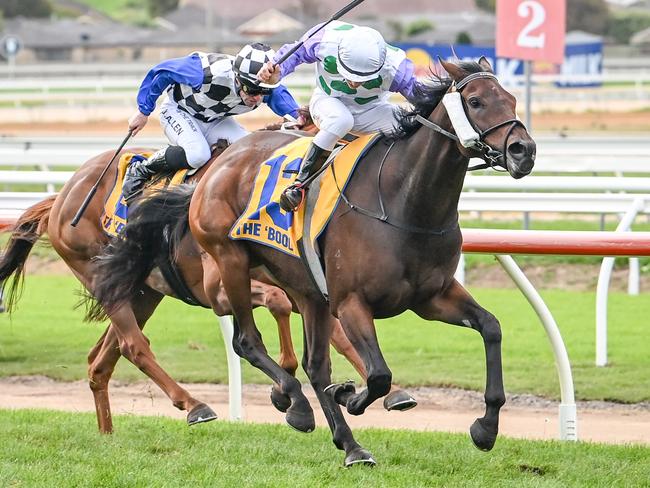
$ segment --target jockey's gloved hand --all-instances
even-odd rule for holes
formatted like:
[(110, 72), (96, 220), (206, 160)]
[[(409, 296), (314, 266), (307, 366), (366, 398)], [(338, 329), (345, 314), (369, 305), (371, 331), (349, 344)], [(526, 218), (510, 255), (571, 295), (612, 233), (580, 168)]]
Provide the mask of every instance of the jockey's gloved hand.
[(262, 82), (268, 84), (278, 84), (281, 78), (281, 73), (280, 66), (273, 63), (273, 61), (269, 61), (263, 65), (263, 67), (257, 72), (257, 79)]
[(147, 124), (148, 120), (148, 115), (143, 114), (139, 111), (135, 112), (129, 119), (128, 123), (129, 127), (129, 131), (131, 131), (133, 137)]

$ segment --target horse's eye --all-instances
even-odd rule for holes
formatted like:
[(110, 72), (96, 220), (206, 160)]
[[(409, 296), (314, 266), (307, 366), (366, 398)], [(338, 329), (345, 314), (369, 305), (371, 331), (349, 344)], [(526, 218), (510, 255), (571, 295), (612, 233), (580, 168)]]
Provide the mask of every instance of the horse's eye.
[(480, 99), (477, 97), (472, 97), (468, 100), (468, 104), (473, 108), (479, 108), (481, 105)]

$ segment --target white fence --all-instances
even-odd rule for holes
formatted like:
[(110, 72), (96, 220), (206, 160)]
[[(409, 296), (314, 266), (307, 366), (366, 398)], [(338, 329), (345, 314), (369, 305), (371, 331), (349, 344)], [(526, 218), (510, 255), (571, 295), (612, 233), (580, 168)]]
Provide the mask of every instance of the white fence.
[[(71, 98), (80, 94), (93, 95), (113, 95), (131, 100), (150, 66), (140, 68), (121, 75), (107, 74), (103, 76), (89, 75), (83, 72), (65, 77), (46, 75), (40, 72), (23, 77), (0, 77), (0, 100), (11, 101), (16, 99), (26, 101), (47, 100), (47, 96), (59, 95)], [(536, 87), (537, 95), (546, 100), (560, 100), (576, 98), (576, 88), (568, 89), (560, 89), (553, 85), (557, 82), (586, 82), (591, 83), (595, 80), (615, 85), (599, 92), (597, 96), (602, 99), (648, 98), (650, 94), (650, 70), (645, 71), (607, 72), (597, 77), (590, 75), (534, 74), (532, 80)], [(293, 91), (312, 90), (314, 86), (314, 78), (312, 68), (308, 66), (300, 68), (283, 82)], [(510, 89), (521, 89), (525, 82), (524, 75), (512, 75), (502, 80)], [(595, 94), (596, 90), (592, 87), (586, 93)]]
[[(603, 138), (538, 138), (538, 155), (535, 172), (549, 173), (555, 176), (531, 176), (516, 181), (506, 175), (496, 175), (491, 172), (466, 177), (459, 204), (459, 211), (473, 212), (534, 213), (584, 213), (620, 216), (618, 231), (629, 231), (637, 215), (650, 215), (650, 178), (637, 176), (623, 177), (623, 173), (650, 174), (650, 145), (647, 138), (626, 137), (613, 139)], [(0, 170), (0, 191), (17, 184), (44, 185), (46, 192), (25, 192), (7, 191), (0, 193), (0, 219), (15, 219), (27, 208), (53, 193), (56, 185), (64, 184), (71, 176), (74, 169), (90, 158), (104, 151), (113, 152), (116, 141), (112, 138), (6, 138), (0, 138), (0, 168), (13, 168)], [(612, 259), (604, 259), (599, 278), (596, 309), (598, 330), (606, 330), (607, 294), (613, 263)], [(637, 258), (631, 258), (628, 291), (632, 294), (639, 293), (639, 266)], [(597, 349), (597, 365), (602, 366), (607, 363), (606, 337), (600, 331)], [(140, 147), (158, 147), (165, 143), (161, 138), (143, 138), (137, 141)], [(464, 281), (464, 267), (462, 259), (457, 275), (460, 282)], [(575, 176), (575, 173), (618, 175), (614, 176)], [(39, 168), (37, 170), (18, 170), (14, 168)]]
[[(610, 173), (627, 172), (650, 173), (650, 139), (647, 135), (635, 137), (580, 137), (570, 138), (548, 137), (536, 137), (538, 152), (535, 173), (544, 172), (560, 173), (577, 172)], [(91, 157), (105, 151), (114, 150), (118, 146), (122, 136), (108, 137), (44, 137), (39, 138), (11, 137), (0, 137), (0, 166), (78, 166)], [(131, 144), (141, 147), (159, 147), (165, 143), (163, 138), (139, 137)], [(476, 160), (471, 163), (480, 162)]]

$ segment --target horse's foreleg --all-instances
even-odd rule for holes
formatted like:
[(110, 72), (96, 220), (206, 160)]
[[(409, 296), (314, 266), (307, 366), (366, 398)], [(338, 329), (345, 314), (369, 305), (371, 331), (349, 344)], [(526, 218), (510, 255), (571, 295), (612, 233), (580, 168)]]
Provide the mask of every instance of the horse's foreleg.
[(367, 407), (377, 399), (390, 393), (392, 374), (383, 357), (377, 340), (373, 318), (367, 306), (359, 296), (350, 294), (338, 307), (338, 316), (347, 337), (363, 360), (367, 373), (367, 389), (356, 395), (351, 388), (346, 388), (342, 391), (336, 388), (332, 389), (332, 393), (339, 402), (346, 405), (348, 412), (354, 415), (361, 415)]
[[(217, 283), (217, 274), (227, 294), (235, 319), (235, 334), (233, 340), (233, 347), (238, 354), (270, 377), (279, 386), (280, 392), (291, 399), (291, 406), (287, 409), (286, 416), (287, 423), (298, 430), (309, 433), (316, 427), (312, 410), (307, 399), (302, 392), (300, 382), (279, 366), (269, 355), (262, 341), (260, 333), (256, 326), (252, 312), (251, 285), (249, 274), (249, 258), (245, 250), (238, 244), (231, 241), (222, 242), (217, 246), (203, 245), (212, 257), (203, 255), (204, 285), (207, 296), (214, 301), (221, 283)], [(223, 274), (218, 272), (223, 269)]]
[[(88, 355), (88, 372), (89, 384), (94, 398), (99, 429), (103, 434), (112, 432), (112, 420), (108, 390), (108, 385), (116, 364), (120, 357), (119, 342), (113, 329), (109, 326)], [(162, 298), (160, 294), (146, 289), (143, 294), (136, 297), (132, 303), (140, 329), (143, 328)]]
[(118, 339), (120, 352), (125, 357), (155, 382), (171, 400), (178, 409), (188, 411), (187, 421), (190, 425), (216, 419), (216, 414), (208, 406), (194, 398), (168, 375), (156, 361), (148, 341), (140, 329), (133, 310), (131, 306), (124, 306), (109, 315)]
[[(113, 430), (109, 396), (108, 393), (108, 383), (114, 369), (114, 365), (120, 357), (119, 349), (117, 340), (109, 325), (89, 354), (88, 357), (88, 373), (89, 385), (93, 395), (96, 411), (96, 415), (99, 429), (101, 433), (112, 433)], [(113, 367), (108, 372), (105, 367), (101, 367), (107, 362), (106, 358), (111, 352), (116, 356), (113, 362)]]
[[(334, 325), (331, 338), (331, 343), (337, 352), (345, 357), (351, 364), (363, 379), (367, 381), (367, 372), (362, 360), (354, 347), (346, 335), (339, 321), (334, 318)], [(417, 406), (417, 401), (407, 392), (394, 385), (391, 385), (390, 393), (384, 398), (384, 408), (389, 411), (394, 410), (405, 411)]]
[(443, 321), (451, 324), (474, 328), (481, 334), (484, 343), (486, 356), (486, 382), (485, 397), (486, 409), (484, 417), (477, 419), (471, 427), (470, 432), (474, 444), (481, 450), (490, 450), (494, 445), (498, 432), (499, 412), (505, 401), (502, 373), (501, 346), (502, 335), (499, 322), (493, 315), (479, 305), (471, 296), (458, 282), (454, 281), (452, 285), (441, 295), (434, 297), (431, 301), (413, 310), (425, 319)]
[(345, 461), (346, 466), (362, 463), (372, 465), (376, 464), (370, 453), (359, 445), (354, 438), (351, 430), (347, 424), (339, 406), (332, 396), (325, 392), (326, 387), (331, 384), (331, 365), (329, 351), (329, 344), (332, 331), (337, 323), (326, 304), (305, 306), (301, 309), (304, 324), (305, 340), (303, 360), (303, 367), (309, 378), (318, 398), (333, 435), (333, 442), (338, 449), (344, 450), (346, 454)]

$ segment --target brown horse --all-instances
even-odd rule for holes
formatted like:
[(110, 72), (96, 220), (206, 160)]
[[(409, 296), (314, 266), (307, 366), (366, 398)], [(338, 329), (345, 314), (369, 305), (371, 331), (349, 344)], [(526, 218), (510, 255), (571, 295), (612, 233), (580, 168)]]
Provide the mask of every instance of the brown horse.
[[(237, 352), (272, 378), (289, 405), (285, 419), (294, 428), (307, 432), (314, 428), (313, 412), (296, 379), (288, 374), (268, 356), (254, 321), (248, 269), (262, 266), (292, 297), (303, 318), (305, 347), (302, 364), (316, 392), (331, 429), (335, 446), (345, 451), (345, 464), (376, 463), (369, 452), (356, 442), (338, 404), (345, 405), (349, 414), (360, 415), (371, 403), (389, 392), (392, 376), (377, 342), (373, 319), (394, 316), (410, 309), (427, 320), (437, 320), (478, 330), (485, 344), (487, 373), (484, 416), (476, 420), (469, 431), (477, 448), (491, 450), (497, 437), (499, 411), (505, 400), (502, 379), (500, 326), (496, 318), (479, 305), (453, 277), (462, 247), (457, 208), (469, 157), (481, 157), (492, 165), (502, 166), (515, 178), (522, 178), (533, 169), (536, 145), (515, 115), (516, 100), (498, 82), (485, 58), (476, 63), (442, 63), (450, 77), (419, 87), (413, 97), (414, 109), (399, 113), (399, 130), (365, 152), (319, 242), (329, 293), (329, 304), (314, 286), (300, 260), (253, 242), (228, 239), (231, 227), (247, 205), (260, 164), (269, 159), (276, 149), (293, 140), (295, 136), (279, 133), (255, 133), (228, 148), (194, 190), (180, 189), (155, 197), (175, 208), (189, 207), (189, 227), (201, 247), (207, 295), (213, 301), (218, 287), (223, 284), (238, 324), (233, 344)], [(337, 316), (347, 335), (362, 357), (368, 374), (366, 389), (357, 395), (350, 384), (331, 385), (328, 346)], [(440, 99), (451, 90), (460, 92), (466, 118), (481, 137), (471, 148), (461, 146), (449, 116)], [(120, 304), (110, 300), (110, 291), (125, 285), (105, 271), (98, 281), (103, 305), (112, 310)], [(216, 269), (222, 269), (222, 283), (210, 278)], [(165, 221), (164, 212), (157, 213)]]
[[(103, 204), (112, 187), (117, 169), (117, 161), (101, 182), (93, 199), (76, 228), (69, 225), (77, 210), (104, 167), (109, 163), (113, 153), (106, 152), (87, 161), (66, 184), (58, 195), (50, 197), (28, 209), (18, 220), (11, 230), (11, 237), (0, 260), (0, 281), (9, 286), (8, 293), (9, 307), (17, 300), (25, 262), (35, 242), (44, 234), (48, 234), (51, 244), (86, 289), (92, 294), (94, 277), (91, 261), (109, 241), (100, 224)], [(129, 299), (130, 304), (117, 314), (110, 316), (111, 324), (88, 354), (88, 376), (95, 403), (99, 429), (106, 434), (113, 429), (108, 392), (108, 384), (119, 357), (123, 355), (157, 383), (177, 408), (188, 411), (187, 420), (189, 424), (212, 420), (217, 416), (208, 406), (194, 398), (174, 381), (156, 362), (147, 340), (141, 330), (165, 295), (179, 297), (157, 270), (148, 279)], [(280, 337), (280, 364), (290, 375), (294, 375), (298, 365), (291, 340), (289, 316), (294, 306), (282, 290), (268, 283), (268, 278), (259, 273), (255, 276), (266, 282), (252, 279), (253, 306), (265, 306), (276, 319)], [(219, 316), (232, 314), (226, 295), (218, 284), (214, 296), (209, 299), (203, 291), (200, 252), (189, 234), (177, 252), (185, 257), (176, 267), (196, 303), (214, 310)], [(333, 339), (334, 347), (347, 357), (365, 379), (365, 371), (362, 361), (340, 329)], [(403, 409), (415, 404), (405, 392), (395, 391), (390, 408)], [(285, 408), (282, 396), (271, 395), (277, 408)], [(220, 281), (219, 271), (213, 268), (210, 273), (212, 283)], [(210, 165), (205, 165), (191, 180), (198, 181)], [(141, 152), (143, 149), (130, 149), (123, 152)]]

